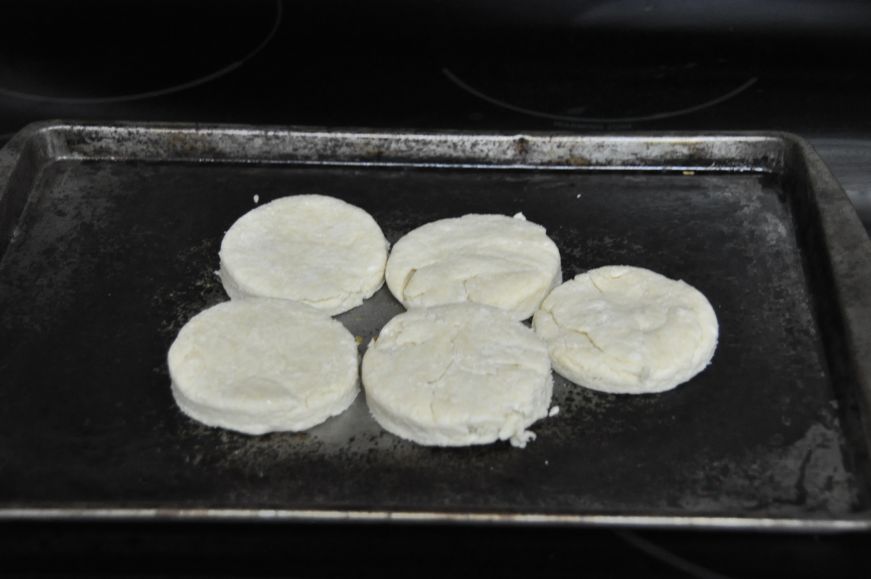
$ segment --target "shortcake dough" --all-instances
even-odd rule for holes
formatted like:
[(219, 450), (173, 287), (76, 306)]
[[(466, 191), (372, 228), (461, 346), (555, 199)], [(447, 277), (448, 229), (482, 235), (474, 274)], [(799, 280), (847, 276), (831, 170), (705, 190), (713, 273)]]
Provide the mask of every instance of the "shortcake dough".
[(523, 447), (535, 435), (526, 429), (536, 421), (547, 416), (552, 394), (552, 375), (546, 346), (531, 329), (492, 307), (463, 303), (411, 310), (395, 317), (382, 329), (378, 338), (369, 345), (362, 362), (362, 378), (368, 406), (374, 418), (387, 430), (401, 437), (423, 445), (458, 446), (489, 443), (499, 440), (510, 440), (513, 445)]
[(286, 300), (253, 298), (224, 302), (199, 313), (183, 327), (169, 350), (168, 363), (174, 398), (184, 413), (203, 423), (251, 434), (261, 434), (273, 431), (297, 431), (306, 429), (342, 412), (352, 403), (358, 392), (358, 352), (354, 338), (343, 325), (322, 312), (305, 305)]
[(528, 221), (520, 213), (516, 216), (470, 214), (457, 218), (443, 219), (422, 226), (405, 235), (395, 244), (386, 265), (386, 282), (393, 295), (407, 308), (427, 307), (449, 303), (472, 302), (496, 307), (505, 310), (516, 320), (524, 320), (530, 317), (550, 290), (561, 282), (560, 253), (543, 227)]
[(359, 305), (381, 287), (387, 255), (387, 242), (379, 226), (367, 212), (338, 199), (320, 195), (298, 195), (278, 199), (249, 211), (235, 222), (224, 236), (220, 251), (220, 276), (227, 294), (234, 299), (249, 297), (281, 298), (302, 302), (334, 316)]
[(533, 318), (534, 331), (547, 342), (554, 370), (576, 384), (604, 392), (636, 394), (660, 392), (674, 388), (702, 371), (712, 359), (718, 340), (718, 322), (714, 310), (704, 295), (690, 285), (641, 268), (625, 266), (609, 266), (588, 271), (554, 289), (543, 302)]

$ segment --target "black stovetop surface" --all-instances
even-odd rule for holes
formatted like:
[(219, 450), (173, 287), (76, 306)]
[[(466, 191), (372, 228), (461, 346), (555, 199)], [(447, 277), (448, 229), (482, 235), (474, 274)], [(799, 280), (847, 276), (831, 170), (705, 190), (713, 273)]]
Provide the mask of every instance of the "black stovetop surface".
[[(0, 142), (29, 122), (51, 118), (172, 121), (350, 127), (579, 132), (785, 130), (805, 136), (816, 146), (847, 190), (868, 228), (871, 221), (871, 34), (865, 33), (871, 12), (856, 2), (839, 1), (829, 13), (806, 0), (780, 1), (786, 26), (745, 2), (730, 3), (750, 15), (743, 19), (720, 6), (718, 16), (698, 26), (668, 16), (666, 2), (624, 2), (612, 11), (602, 2), (552, 2), (540, 11), (482, 0), (466, 4), (444, 1), (414, 7), (396, 2), (325, 2), (307, 7), (273, 2), (29, 3), (1, 8), (7, 28), (0, 35)], [(700, 567), (733, 577), (871, 576), (868, 534), (826, 535), (669, 531), (620, 532), (594, 529), (328, 525), (6, 523), (0, 526), (0, 572), (57, 574), (274, 576), (403, 575), (447, 576), (474, 568), (483, 575), (559, 574), (715, 577)], [(644, 14), (666, 16), (648, 22)]]

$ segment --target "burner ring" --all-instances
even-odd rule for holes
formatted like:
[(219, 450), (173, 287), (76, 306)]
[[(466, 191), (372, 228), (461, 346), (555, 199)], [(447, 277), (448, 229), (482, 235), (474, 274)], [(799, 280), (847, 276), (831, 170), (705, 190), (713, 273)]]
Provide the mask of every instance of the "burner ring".
[(692, 106), (679, 109), (644, 115), (616, 117), (589, 117), (555, 114), (519, 106), (488, 95), (466, 83), (448, 68), (442, 68), (442, 73), (453, 83), (466, 92), (478, 98), (501, 108), (529, 116), (563, 122), (604, 123), (639, 122), (661, 120), (685, 115), (709, 108), (731, 99), (746, 91), (758, 81), (758, 77), (752, 77), (737, 87), (718, 97)]
[[(269, 32), (254, 48), (241, 58), (213, 72), (185, 82), (153, 90), (114, 96), (98, 97), (58, 97), (12, 90), (0, 86), (0, 96), (21, 100), (64, 105), (87, 105), (120, 103), (148, 99), (176, 93), (208, 83), (224, 76), (234, 71), (258, 54), (269, 44), (276, 34), (282, 21), (283, 11), (283, 0), (276, 0), (275, 7), (275, 20)], [(1, 139), (8, 134), (0, 134)]]

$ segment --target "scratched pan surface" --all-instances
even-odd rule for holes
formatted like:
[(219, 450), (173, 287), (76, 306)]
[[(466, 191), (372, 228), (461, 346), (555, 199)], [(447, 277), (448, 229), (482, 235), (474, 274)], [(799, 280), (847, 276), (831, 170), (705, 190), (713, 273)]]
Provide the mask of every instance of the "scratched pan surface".
[[(823, 321), (835, 310), (820, 310), (818, 295), (835, 282), (815, 279), (825, 259), (803, 233), (812, 219), (785, 167), (728, 172), (651, 172), (521, 167), (442, 162), (419, 167), (410, 162), (331, 165), (329, 155), (319, 155), (316, 163), (262, 158), (258, 146), (222, 153), (220, 140), (209, 151), (193, 145), (181, 153), (156, 153), (164, 140), (183, 138), (171, 130), (149, 136), (149, 143), (114, 133), (110, 144), (100, 143), (100, 128), (37, 128), (15, 141), (5, 156), (4, 239), (11, 239), (0, 263), (0, 510), (5, 517), (343, 518), (798, 528), (859, 528), (868, 525), (867, 439), (861, 433), (861, 386), (847, 370), (853, 350), (833, 362), (827, 348), (844, 326)], [(721, 339), (712, 365), (693, 380), (666, 394), (621, 397), (582, 389), (557, 376), (554, 397), (560, 413), (533, 426), (538, 438), (523, 451), (504, 444), (455, 449), (424, 448), (388, 435), (369, 417), (362, 394), (346, 413), (302, 434), (280, 433), (254, 437), (202, 426), (178, 412), (171, 397), (164, 355), (179, 329), (195, 313), (226, 298), (214, 273), (222, 234), (243, 213), (276, 197), (305, 193), (333, 195), (370, 211), (391, 242), (428, 221), (470, 213), (518, 213), (545, 226), (561, 251), (565, 278), (607, 264), (639, 265), (688, 282), (709, 297), (720, 320)], [(385, 288), (362, 306), (338, 318), (366, 344), (401, 307)], [(66, 143), (55, 151), (38, 140)], [(115, 156), (98, 147), (120, 147)]]

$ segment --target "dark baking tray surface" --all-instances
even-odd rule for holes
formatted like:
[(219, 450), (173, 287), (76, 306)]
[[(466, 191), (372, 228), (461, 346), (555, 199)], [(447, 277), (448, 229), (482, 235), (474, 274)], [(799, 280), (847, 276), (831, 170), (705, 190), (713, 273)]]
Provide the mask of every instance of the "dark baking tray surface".
[[(222, 126), (45, 123), (26, 128), (0, 155), (0, 518), (197, 518), (523, 522), (855, 530), (871, 526), (867, 420), (869, 384), (869, 243), (846, 197), (813, 151), (798, 138), (782, 134), (586, 136), (346, 132)], [(534, 426), (539, 438), (524, 451), (503, 444), (457, 449), (422, 448), (385, 433), (369, 416), (361, 395), (349, 411), (305, 433), (252, 437), (199, 425), (178, 412), (171, 397), (164, 355), (180, 326), (199, 310), (226, 299), (214, 273), (222, 234), (236, 218), (259, 203), (302, 192), (338, 196), (371, 212), (391, 242), (427, 221), (474, 212), (517, 213), (546, 226), (562, 253), (565, 278), (605, 264), (631, 264), (686, 280), (709, 296), (721, 323), (720, 343), (711, 367), (668, 394), (620, 397), (586, 390), (557, 377), (554, 399), (561, 413)], [(365, 343), (402, 307), (383, 289), (373, 299), (338, 318)]]

